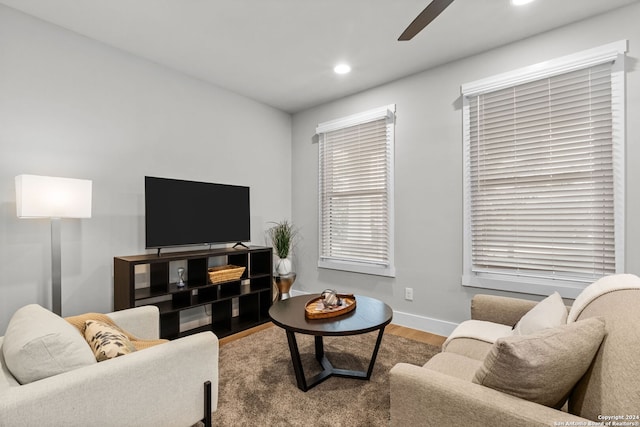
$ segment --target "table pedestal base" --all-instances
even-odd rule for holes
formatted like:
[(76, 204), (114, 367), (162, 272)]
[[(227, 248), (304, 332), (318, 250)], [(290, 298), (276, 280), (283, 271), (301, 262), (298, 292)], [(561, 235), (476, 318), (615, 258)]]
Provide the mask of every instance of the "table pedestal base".
[(324, 353), (323, 336), (315, 336), (315, 357), (324, 370), (307, 380), (305, 376), (297, 343), (295, 333), (291, 331), (286, 332), (294, 370), (298, 388), (305, 392), (319, 384), (332, 376), (364, 380), (369, 380), (371, 376), (375, 363), (381, 342), (385, 326), (382, 326), (379, 331), (367, 372), (335, 368), (333, 366)]
[(283, 300), (287, 299), (291, 297), (290, 290), (292, 286), (296, 279), (296, 273), (289, 273), (291, 274), (280, 276), (277, 275), (273, 277), (273, 280), (276, 285), (278, 289), (279, 300)]

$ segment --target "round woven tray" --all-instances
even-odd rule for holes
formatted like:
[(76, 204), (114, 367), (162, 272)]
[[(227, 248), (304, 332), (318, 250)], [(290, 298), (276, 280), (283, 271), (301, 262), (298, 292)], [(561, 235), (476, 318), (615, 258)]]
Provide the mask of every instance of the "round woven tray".
[(305, 314), (308, 319), (319, 319), (335, 317), (348, 313), (355, 309), (356, 305), (356, 300), (354, 294), (337, 294), (341, 300), (341, 305), (334, 308), (325, 308), (320, 297), (314, 298), (305, 304)]

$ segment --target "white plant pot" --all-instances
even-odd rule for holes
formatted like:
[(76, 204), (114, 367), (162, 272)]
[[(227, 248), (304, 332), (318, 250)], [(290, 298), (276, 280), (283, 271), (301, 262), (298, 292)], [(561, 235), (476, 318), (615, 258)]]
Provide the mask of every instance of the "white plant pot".
[(279, 258), (278, 262), (276, 266), (276, 271), (278, 275), (283, 276), (291, 273), (292, 271), (292, 264), (290, 259), (286, 258)]

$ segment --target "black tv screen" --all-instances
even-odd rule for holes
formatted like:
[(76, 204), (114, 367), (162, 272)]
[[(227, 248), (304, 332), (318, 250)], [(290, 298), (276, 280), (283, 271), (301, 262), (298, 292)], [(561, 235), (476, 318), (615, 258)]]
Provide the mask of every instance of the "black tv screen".
[(145, 181), (145, 216), (146, 248), (153, 248), (206, 244), (246, 242), (250, 240), (250, 204), (249, 187), (152, 177), (146, 176)]

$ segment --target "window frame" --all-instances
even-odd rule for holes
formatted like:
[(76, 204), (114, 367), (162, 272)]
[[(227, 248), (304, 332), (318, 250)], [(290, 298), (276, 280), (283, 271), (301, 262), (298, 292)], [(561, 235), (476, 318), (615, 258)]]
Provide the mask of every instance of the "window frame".
[(548, 295), (557, 290), (564, 298), (575, 298), (589, 284), (585, 281), (575, 280), (547, 279), (487, 273), (477, 273), (472, 271), (471, 195), (470, 156), (470, 112), (469, 97), (559, 75), (613, 61), (611, 76), (612, 138), (612, 153), (614, 180), (614, 235), (616, 272), (624, 272), (625, 153), (625, 72), (624, 61), (627, 50), (627, 40), (621, 40), (616, 42), (526, 67), (462, 85), (461, 89), (463, 104), (463, 147), (464, 165), (463, 188), (464, 221), (462, 286), (466, 286), (540, 295)]
[[(395, 259), (394, 178), (395, 124), (395, 115), (396, 107), (394, 103), (385, 106), (318, 124), (316, 130), (319, 151), (318, 160), (318, 268), (337, 270), (388, 277), (395, 277)], [(389, 231), (388, 246), (388, 259), (386, 265), (364, 261), (327, 259), (323, 258), (323, 236), (322, 175), (322, 165), (321, 146), (324, 133), (330, 132), (378, 120), (386, 119), (387, 133), (388, 167), (389, 173), (387, 184), (387, 226)]]

